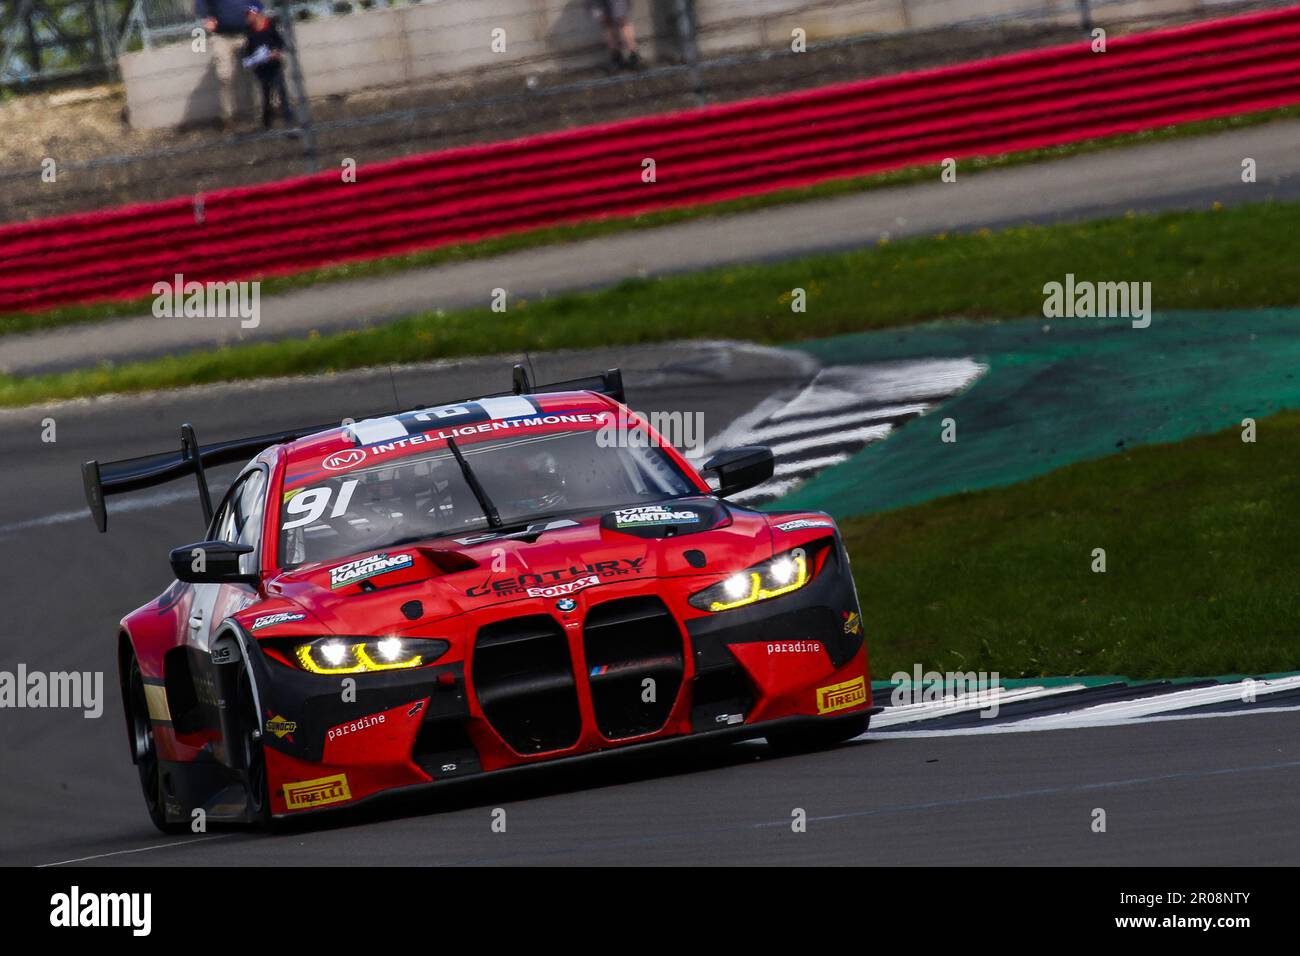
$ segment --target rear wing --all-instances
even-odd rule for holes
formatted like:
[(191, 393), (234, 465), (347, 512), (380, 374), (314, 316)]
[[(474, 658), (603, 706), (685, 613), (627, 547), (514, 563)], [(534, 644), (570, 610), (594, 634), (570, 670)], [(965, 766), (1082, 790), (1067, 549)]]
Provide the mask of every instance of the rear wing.
[(211, 521), (213, 510), (205, 469), (249, 460), (266, 448), (336, 427), (336, 423), (329, 423), (203, 446), (199, 445), (193, 426), (188, 423), (181, 426), (181, 445), (180, 450), (103, 463), (92, 459), (81, 466), (87, 503), (100, 533), (107, 531), (107, 496), (144, 490), (193, 474), (196, 478), (205, 524)]
[(597, 375), (542, 385), (531, 383), (527, 372), (522, 365), (515, 365), (513, 372), (513, 384), (511, 395), (538, 394), (572, 391), (588, 391), (604, 395), (613, 399), (621, 404), (625, 404), (626, 400), (621, 370), (617, 368), (608, 370)]
[[(139, 491), (194, 475), (205, 526), (211, 522), (213, 511), (211, 496), (205, 473), (208, 468), (248, 461), (269, 447), (293, 441), (338, 427), (338, 422), (330, 422), (200, 446), (192, 423), (181, 425), (180, 449), (110, 462), (88, 461), (82, 465), (82, 476), (87, 504), (99, 532), (107, 531), (107, 497)], [(594, 376), (535, 386), (523, 366), (514, 365), (511, 391), (476, 398), (569, 391), (590, 391), (605, 395), (621, 403), (626, 403), (621, 371), (615, 368)], [(460, 399), (467, 403), (476, 399)], [(414, 406), (413, 411), (425, 406)]]

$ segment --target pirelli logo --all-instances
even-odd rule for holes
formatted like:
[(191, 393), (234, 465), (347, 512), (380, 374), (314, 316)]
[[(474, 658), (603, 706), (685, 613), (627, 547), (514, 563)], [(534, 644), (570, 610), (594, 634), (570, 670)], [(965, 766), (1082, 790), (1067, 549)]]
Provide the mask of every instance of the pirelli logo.
[(867, 694), (864, 677), (860, 676), (849, 681), (816, 689), (818, 714), (824, 714), (848, 709), (866, 702)]
[(322, 778), (285, 784), (283, 788), (287, 808), (291, 810), (312, 808), (349, 801), (351, 797), (346, 775), (338, 774)]

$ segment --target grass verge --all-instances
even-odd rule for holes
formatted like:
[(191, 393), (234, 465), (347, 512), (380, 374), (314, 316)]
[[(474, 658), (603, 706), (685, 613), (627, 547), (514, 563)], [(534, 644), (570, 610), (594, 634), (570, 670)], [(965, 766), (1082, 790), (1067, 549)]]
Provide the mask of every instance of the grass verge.
[[(1300, 204), (1263, 204), (1201, 213), (1181, 213), (911, 239), (846, 253), (648, 280), (632, 280), (596, 293), (572, 294), (534, 303), (518, 299), (504, 315), (486, 309), (424, 314), (366, 330), (232, 347), (128, 364), (29, 377), (0, 376), (0, 406), (15, 406), (98, 394), (130, 392), (223, 381), (320, 372), (488, 353), (578, 348), (704, 337), (736, 337), (775, 343), (902, 325), (942, 317), (992, 318), (1040, 313), (1044, 283), (1071, 273), (1086, 279), (1151, 281), (1156, 309), (1207, 309), (1300, 304), (1300, 277), (1288, 246), (1276, 237), (1300, 234)], [(807, 312), (792, 311), (791, 289), (807, 291)]]
[[(342, 263), (292, 274), (263, 277), (261, 294), (274, 295), (324, 283), (380, 277), (414, 269), (497, 256), (536, 247), (577, 242), (625, 232), (863, 192), (870, 190), (937, 180), (940, 170), (939, 164), (929, 164), (777, 191), (718, 203), (658, 211), (637, 216), (583, 222), (520, 232), (468, 243), (450, 245), (402, 255)], [(959, 164), (962, 175), (1159, 141), (1223, 132), (1280, 120), (1300, 118), (1300, 105), (1202, 121), (1026, 151), (963, 159)], [(150, 313), (151, 296), (129, 301), (69, 305), (42, 311), (0, 315), (0, 335)]]
[[(1027, 482), (842, 522), (870, 633), (873, 677), (882, 680), (919, 662), (928, 670), (999, 671), (1002, 677), (1120, 673), (1136, 678), (1275, 672), (1300, 669), (1295, 621), (1300, 620), (1300, 590), (1295, 583), (1295, 528), (1300, 519), (1300, 477), (1292, 466), (1294, 449), (1300, 441), (1300, 412), (1286, 412), (1258, 421), (1258, 442), (1244, 443), (1238, 428), (1169, 445), (1155, 445), (1064, 468)], [(1097, 548), (1105, 550), (1106, 573), (1091, 571)]]

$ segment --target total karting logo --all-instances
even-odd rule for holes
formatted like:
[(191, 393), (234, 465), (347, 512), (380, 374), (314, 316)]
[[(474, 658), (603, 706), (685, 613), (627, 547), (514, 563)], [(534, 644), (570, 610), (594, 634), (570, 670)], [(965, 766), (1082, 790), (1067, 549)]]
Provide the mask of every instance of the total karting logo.
[(817, 528), (828, 528), (833, 527), (832, 521), (821, 519), (815, 519), (801, 518), (781, 523), (776, 525), (776, 528), (784, 532), (789, 532)]
[(701, 520), (697, 512), (686, 510), (672, 510), (662, 506), (654, 505), (618, 510), (614, 512), (614, 522), (617, 529), (656, 526), (664, 524), (697, 523)]
[(465, 592), (468, 597), (480, 597), (489, 596), (506, 597), (524, 595), (530, 597), (558, 597), (598, 583), (602, 578), (606, 579), (640, 573), (645, 561), (644, 557), (598, 562), (556, 570), (525, 573), (511, 578), (485, 582), (470, 588)]
[(331, 568), (331, 588), (335, 589), (379, 575), (412, 566), (414, 557), (409, 553), (390, 556), (387, 552), (382, 552)]
[(283, 612), (260, 616), (254, 619), (249, 629), (253, 632), (266, 627), (305, 620), (306, 615), (301, 613)]

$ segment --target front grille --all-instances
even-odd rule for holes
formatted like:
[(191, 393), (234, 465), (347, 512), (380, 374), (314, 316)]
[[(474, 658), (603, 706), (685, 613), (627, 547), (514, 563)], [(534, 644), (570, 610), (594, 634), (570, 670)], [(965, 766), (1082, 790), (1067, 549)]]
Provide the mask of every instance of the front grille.
[(694, 678), (692, 690), (692, 729), (697, 732), (705, 732), (744, 722), (754, 702), (753, 690), (741, 666), (733, 661), (728, 664), (700, 670)]
[(581, 731), (581, 719), (568, 643), (560, 625), (547, 614), (508, 619), (482, 628), (477, 635), (472, 666), (473, 686), (489, 723), (511, 748), (524, 755), (566, 748), (576, 743)]
[(412, 752), (412, 758), (418, 766), (436, 780), (475, 773), (481, 769), (477, 752), (471, 743), (462, 716), (425, 719), (420, 728)]
[(664, 726), (679, 691), (683, 673), (683, 649), (680, 631), (665, 605), (657, 597), (638, 597), (605, 602), (590, 609), (584, 624), (584, 646), (594, 711), (599, 731), (608, 739), (620, 739), (653, 732)]

